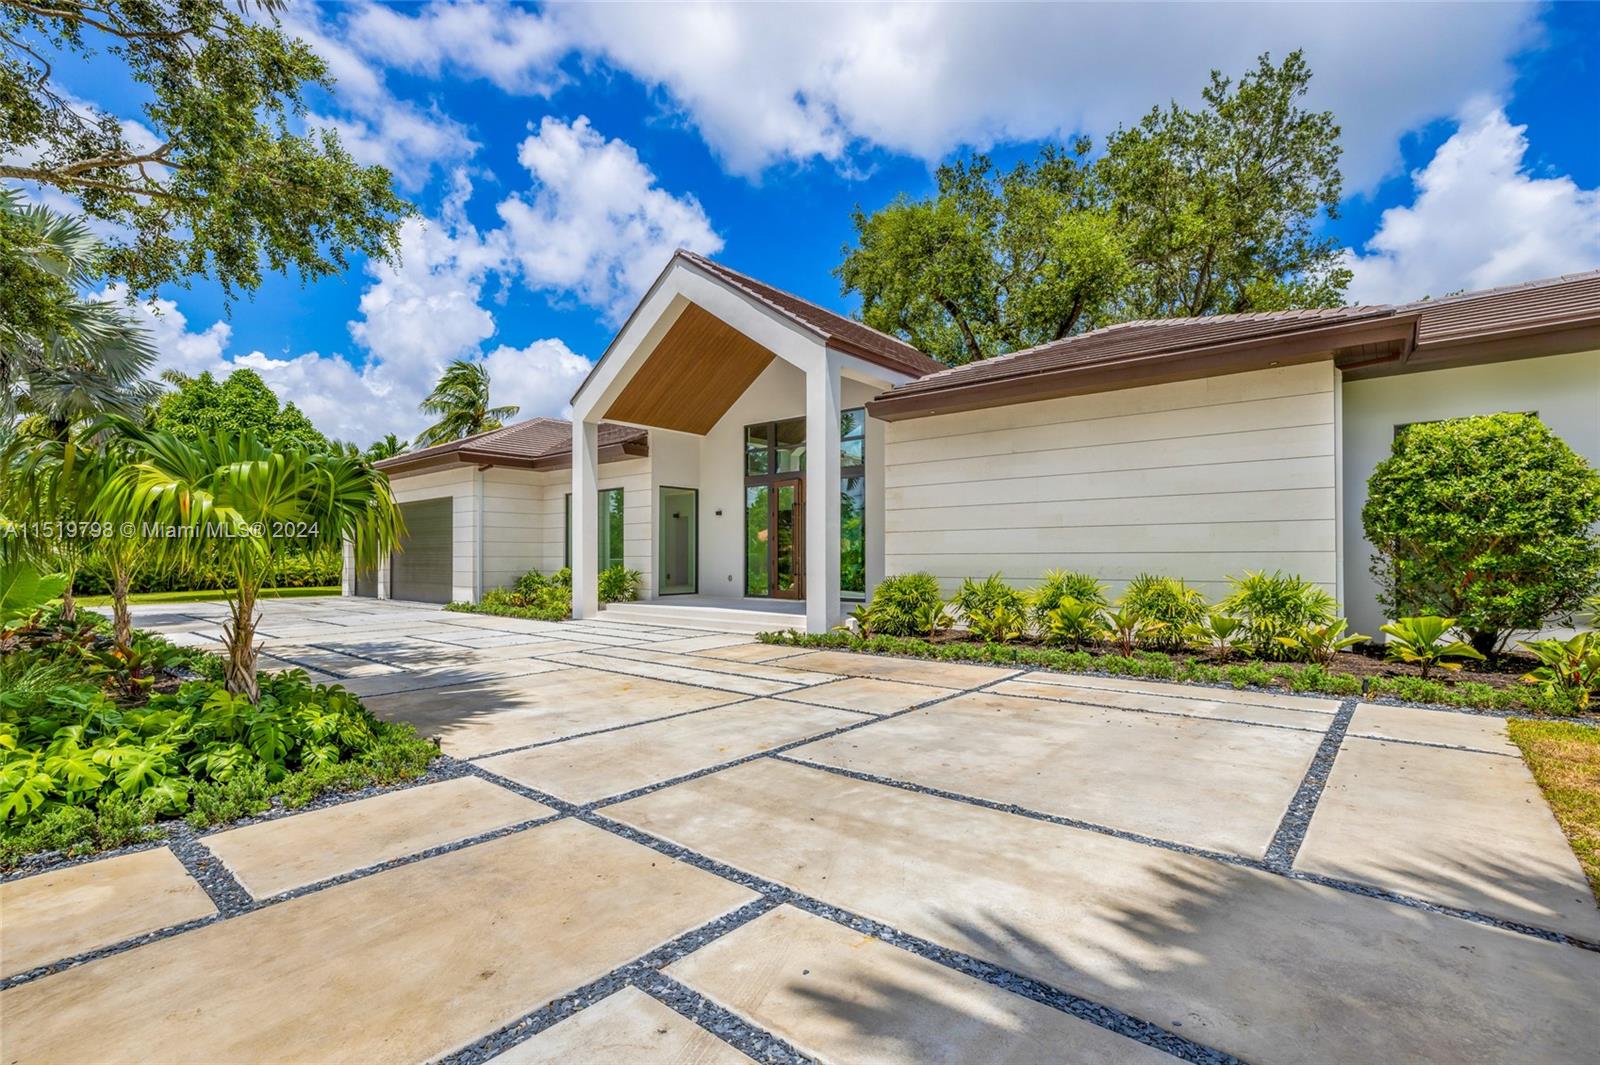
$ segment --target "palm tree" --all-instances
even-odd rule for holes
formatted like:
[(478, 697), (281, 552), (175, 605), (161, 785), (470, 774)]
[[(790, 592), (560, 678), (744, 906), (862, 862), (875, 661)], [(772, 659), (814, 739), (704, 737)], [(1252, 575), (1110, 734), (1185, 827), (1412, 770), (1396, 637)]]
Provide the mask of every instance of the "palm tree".
[(0, 315), (0, 420), (10, 421), (20, 414), (39, 419), (38, 433), (62, 438), (73, 421), (110, 412), (135, 417), (153, 397), (157, 388), (143, 377), (157, 356), (146, 332), (126, 310), (110, 302), (81, 298), (76, 290), (92, 282), (105, 250), (80, 220), (64, 216), (39, 205), (25, 205), (16, 190), (0, 189), (0, 248), (8, 289)]
[(409, 442), (401, 439), (391, 432), (382, 439), (374, 442), (365, 451), (365, 457), (370, 462), (375, 462), (404, 453), (410, 447)]
[(449, 365), (428, 397), (418, 405), (422, 413), (437, 417), (438, 421), (418, 435), (416, 442), (419, 448), (462, 438), (502, 427), (503, 420), (514, 416), (520, 408), (516, 406), (491, 407), (489, 394), (490, 382), (488, 371), (482, 364), (458, 358)]
[(93, 503), (121, 459), (112, 451), (112, 438), (95, 427), (77, 434), (70, 425), (62, 437), (15, 433), (0, 454), (0, 510), (23, 529), (18, 541), (23, 553), (43, 567), (60, 573), (67, 579), (62, 595), (62, 619), (71, 622), (77, 613), (72, 584), (83, 561), (99, 547), (101, 525)]
[(288, 553), (338, 549), (345, 541), (353, 545), (357, 567), (370, 567), (396, 544), (404, 528), (386, 477), (362, 460), (290, 447), (275, 450), (250, 433), (195, 441), (126, 425), (136, 458), (113, 476), (102, 500), (103, 511), (118, 520), (152, 525), (164, 552), (193, 566), (210, 564), (223, 574), (230, 619), (223, 626), (226, 690), (258, 702), (256, 627), (260, 593), (271, 583), (278, 561)]

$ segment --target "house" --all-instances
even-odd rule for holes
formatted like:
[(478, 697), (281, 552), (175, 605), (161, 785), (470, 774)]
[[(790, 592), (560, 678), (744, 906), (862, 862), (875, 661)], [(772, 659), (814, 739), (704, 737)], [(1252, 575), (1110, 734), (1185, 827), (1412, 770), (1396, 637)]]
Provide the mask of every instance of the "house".
[(898, 340), (689, 252), (676, 253), (572, 399), (573, 424), (543, 418), (382, 461), (404, 510), (410, 540), (379, 572), (346, 575), (346, 592), (435, 601), (472, 599), (530, 569), (573, 568), (575, 616), (597, 614), (596, 572), (617, 561), (642, 572), (644, 604), (613, 605), (608, 616), (829, 628), (884, 575), (926, 569), (951, 589), (964, 577), (997, 573), (1026, 585), (1053, 567), (1089, 571), (1116, 587), (1142, 571), (1181, 577), (1214, 598), (1244, 569), (1293, 571), (1329, 589), (1363, 632), (1382, 624), (1360, 519), (1368, 474), (1388, 452), (1396, 428), (1413, 422), (1508, 410), (1534, 412), (1588, 460), (1600, 466), (1600, 271), (1414, 303), (1127, 322), (971, 365), (948, 369)]

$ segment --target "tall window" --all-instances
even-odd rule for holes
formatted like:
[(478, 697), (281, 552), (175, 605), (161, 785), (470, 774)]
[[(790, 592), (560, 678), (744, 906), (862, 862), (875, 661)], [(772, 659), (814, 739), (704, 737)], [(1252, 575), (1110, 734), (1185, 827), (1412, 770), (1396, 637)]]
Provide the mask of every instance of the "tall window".
[(841, 504), (840, 543), (840, 590), (842, 598), (863, 598), (865, 589), (865, 434), (866, 420), (864, 408), (842, 411), (840, 429)]
[[(751, 596), (784, 595), (792, 578), (788, 548), (795, 545), (782, 522), (788, 511), (777, 482), (805, 472), (805, 418), (747, 426), (745, 435), (746, 525), (746, 557), (745, 594)], [(840, 592), (843, 598), (862, 599), (865, 591), (865, 441), (866, 417), (863, 407), (842, 411), (840, 423)], [(773, 550), (779, 554), (774, 565)]]
[[(623, 531), (624, 527), (624, 497), (622, 488), (602, 489), (597, 493), (598, 505), (597, 570), (604, 570), (614, 565), (624, 565)], [(565, 495), (566, 518), (564, 564), (570, 568), (572, 561), (572, 497), (570, 492)]]

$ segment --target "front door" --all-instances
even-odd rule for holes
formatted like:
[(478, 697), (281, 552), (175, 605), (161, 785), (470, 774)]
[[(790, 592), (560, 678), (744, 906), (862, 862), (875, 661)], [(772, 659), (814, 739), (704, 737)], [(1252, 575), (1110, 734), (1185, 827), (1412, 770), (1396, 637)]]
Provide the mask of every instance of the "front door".
[(776, 480), (773, 485), (771, 522), (769, 540), (771, 545), (770, 562), (771, 595), (776, 598), (799, 599), (804, 598), (804, 554), (803, 543), (804, 517), (803, 482), (800, 478)]
[(803, 479), (795, 477), (774, 479), (760, 484), (748, 485), (746, 489), (746, 596), (804, 599), (804, 523)]

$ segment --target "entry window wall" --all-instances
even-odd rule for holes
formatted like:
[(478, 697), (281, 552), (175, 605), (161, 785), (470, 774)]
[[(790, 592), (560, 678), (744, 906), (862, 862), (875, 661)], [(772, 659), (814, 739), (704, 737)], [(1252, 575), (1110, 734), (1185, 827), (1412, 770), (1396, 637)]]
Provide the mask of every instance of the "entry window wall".
[[(624, 494), (621, 488), (602, 489), (597, 493), (598, 503), (597, 569), (602, 571), (616, 565), (624, 565)], [(571, 567), (572, 521), (572, 495), (568, 492), (565, 496), (565, 514), (566, 518), (564, 562), (567, 567)]]
[[(791, 595), (798, 575), (794, 572), (796, 532), (784, 522), (793, 512), (793, 500), (784, 497), (795, 490), (791, 486), (774, 483), (797, 477), (805, 471), (805, 419), (800, 418), (747, 426), (745, 435), (746, 525), (745, 595), (757, 597)], [(840, 514), (841, 594), (846, 599), (862, 599), (865, 591), (865, 510), (866, 492), (865, 443), (866, 413), (861, 407), (842, 412), (840, 428), (841, 504)]]

